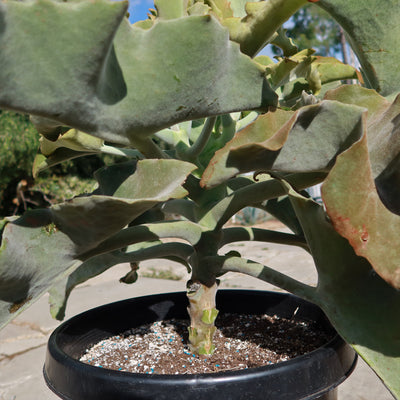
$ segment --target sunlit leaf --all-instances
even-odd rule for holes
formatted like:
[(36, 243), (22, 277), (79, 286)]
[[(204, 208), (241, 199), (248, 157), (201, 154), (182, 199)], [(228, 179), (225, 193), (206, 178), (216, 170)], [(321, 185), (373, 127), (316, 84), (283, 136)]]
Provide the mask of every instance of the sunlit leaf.
[(124, 18), (127, 2), (109, 2), (104, 0), (64, 2), (43, 0), (34, 2), (0, 1), (0, 20), (4, 21), (0, 34), (0, 106), (46, 117), (50, 126), (67, 125), (114, 143), (129, 144), (137, 138), (143, 138), (181, 121), (246, 109), (257, 109), (276, 104), (276, 95), (268, 86), (261, 68), (249, 58), (240, 53), (238, 45), (230, 43), (227, 31), (211, 16), (192, 16), (170, 20), (159, 20), (148, 30), (133, 26)]
[(225, 147), (217, 152), (203, 175), (202, 182), (203, 186), (212, 186), (240, 173), (254, 171), (267, 171), (282, 173), (293, 173), (328, 172), (338, 154), (343, 151), (363, 135), (363, 117), (364, 109), (356, 106), (345, 105), (338, 102), (323, 102), (318, 104), (305, 107), (297, 112), (278, 110), (264, 114), (237, 134)]

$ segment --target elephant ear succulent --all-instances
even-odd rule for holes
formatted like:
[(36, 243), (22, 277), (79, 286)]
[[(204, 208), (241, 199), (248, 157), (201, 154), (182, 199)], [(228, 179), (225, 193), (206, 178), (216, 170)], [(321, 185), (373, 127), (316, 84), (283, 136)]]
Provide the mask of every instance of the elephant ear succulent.
[(276, 94), (269, 88), (262, 69), (239, 51), (239, 46), (230, 42), (228, 33), (211, 15), (193, 16), (172, 19), (162, 18), (149, 30), (133, 26), (124, 18), (128, 2), (109, 2), (104, 0), (63, 2), (45, 0), (35, 2), (1, 1), (0, 6), (2, 29), (0, 40), (2, 52), (0, 62), (0, 107), (12, 108), (43, 117), (38, 122), (42, 130), (64, 125), (73, 127), (114, 143), (128, 145), (133, 141), (139, 144), (148, 141), (148, 136), (181, 120), (192, 119), (246, 109), (262, 109), (269, 105), (276, 105)]
[[(130, 262), (132, 269), (122, 281), (129, 283), (136, 281), (140, 261), (156, 258), (174, 260), (186, 266), (192, 277), (188, 283), (191, 349), (200, 353), (212, 353), (216, 318), (215, 297), (217, 278), (230, 270), (255, 276), (320, 305), (339, 332), (371, 366), (395, 395), (400, 397), (400, 241), (400, 163), (399, 116), (400, 10), (395, 0), (275, 0), (248, 2), (244, 0), (156, 0), (148, 19), (131, 25), (126, 16), (128, 3), (103, 0), (0, 0), (0, 107), (28, 114), (42, 136), (40, 150), (34, 162), (34, 175), (58, 163), (88, 154), (109, 154), (126, 158), (96, 172), (97, 190), (45, 209), (30, 210), (21, 216), (6, 217), (0, 221), (0, 325), (4, 325), (49, 290), (52, 316), (63, 318), (68, 296), (75, 286), (117, 264)], [(342, 25), (359, 59), (361, 72), (332, 58), (317, 56), (313, 49), (298, 50), (281, 25), (309, 1), (326, 10)], [(243, 239), (297, 245), (312, 254), (318, 274), (318, 285), (309, 286), (257, 262), (243, 258), (238, 251), (224, 254), (223, 246)], [(227, 220), (248, 205), (267, 211), (287, 225), (293, 233), (274, 232), (254, 227), (226, 227)], [(275, 61), (257, 52), (270, 42), (282, 48), (282, 56)], [(304, 190), (321, 182), (323, 205), (314, 202)], [(356, 85), (342, 85), (342, 80), (358, 80)]]

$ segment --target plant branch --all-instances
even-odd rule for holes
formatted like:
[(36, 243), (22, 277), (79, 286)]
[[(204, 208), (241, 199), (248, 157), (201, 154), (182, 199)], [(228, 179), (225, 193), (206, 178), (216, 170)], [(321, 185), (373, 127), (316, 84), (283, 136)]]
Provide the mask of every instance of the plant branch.
[(233, 227), (231, 228), (227, 228), (222, 230), (223, 236), (221, 247), (226, 244), (239, 241), (254, 241), (275, 243), (288, 245), (292, 245), (300, 247), (307, 251), (310, 251), (307, 243), (304, 237), (297, 235), (281, 232), (277, 232), (271, 230), (247, 227)]
[(219, 256), (218, 258), (223, 258), (221, 272), (238, 272), (252, 276), (274, 285), (290, 292), (309, 301), (314, 302), (316, 301), (316, 289), (299, 281), (281, 273), (271, 268), (247, 259), (239, 257)]
[(118, 256), (121, 262), (138, 262), (151, 259), (162, 258), (167, 258), (171, 257), (181, 259), (186, 265), (193, 252), (193, 248), (189, 245), (182, 243), (164, 243), (160, 244), (158, 243), (153, 246), (147, 247), (143, 249), (121, 254)]
[(189, 161), (194, 161), (203, 150), (207, 144), (215, 124), (216, 117), (208, 117), (206, 121), (200, 134), (196, 141), (184, 154), (184, 158)]
[(235, 134), (236, 130), (236, 121), (232, 118), (230, 114), (226, 114), (221, 116), (222, 132), (221, 131), (220, 143), (225, 144), (233, 138)]
[[(220, 228), (236, 213), (246, 206), (257, 205), (264, 201), (279, 197), (287, 194), (282, 184), (277, 179), (272, 179), (266, 181), (254, 183), (243, 187), (233, 192), (231, 195), (227, 196), (213, 206), (203, 218), (209, 220), (211, 219), (215, 221), (215, 228)], [(284, 179), (299, 191), (321, 182), (326, 175), (325, 173), (313, 173), (309, 174), (305, 173), (296, 173), (285, 176)]]
[(101, 254), (120, 249), (129, 245), (141, 242), (158, 240), (161, 238), (168, 238), (172, 237), (182, 239), (187, 241), (193, 245), (199, 241), (202, 231), (200, 226), (189, 221), (169, 221), (165, 222), (140, 225), (126, 228), (104, 241), (98, 246), (79, 256), (80, 260), (86, 260), (91, 257)]
[(147, 138), (140, 138), (136, 137), (130, 139), (131, 145), (135, 148), (148, 159), (163, 159), (168, 158), (167, 154), (150, 138), (146, 137)]

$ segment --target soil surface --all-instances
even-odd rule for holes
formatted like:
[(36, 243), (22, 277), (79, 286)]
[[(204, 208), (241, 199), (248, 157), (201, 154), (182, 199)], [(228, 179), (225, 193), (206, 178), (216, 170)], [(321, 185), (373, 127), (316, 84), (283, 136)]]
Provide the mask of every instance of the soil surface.
[(307, 353), (325, 344), (332, 338), (332, 334), (323, 331), (312, 323), (304, 321), (280, 318), (276, 316), (225, 314), (218, 317), (216, 323), (218, 328), (215, 337), (216, 350), (213, 355), (197, 355), (192, 353), (187, 346), (188, 335), (187, 331), (188, 321), (175, 319), (157, 322), (139, 327), (102, 341), (92, 347), (81, 357), (81, 361), (98, 367), (123, 371), (152, 374), (193, 374), (240, 370), (281, 362)]

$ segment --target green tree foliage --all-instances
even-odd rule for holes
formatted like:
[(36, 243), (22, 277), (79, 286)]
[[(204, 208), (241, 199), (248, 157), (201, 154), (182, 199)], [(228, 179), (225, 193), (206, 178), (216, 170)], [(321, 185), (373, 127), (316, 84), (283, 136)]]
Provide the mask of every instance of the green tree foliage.
[(28, 116), (8, 111), (4, 111), (0, 110), (0, 208), (0, 214), (5, 215), (9, 208), (8, 204), (10, 200), (8, 197), (7, 189), (10, 185), (15, 184), (22, 179), (30, 177), (32, 168), (33, 160), (39, 146), (39, 136), (36, 130), (30, 122)]
[[(287, 25), (287, 36), (293, 39), (300, 51), (305, 49), (312, 48), (316, 50), (316, 54), (323, 56), (334, 56), (342, 52), (341, 31), (339, 25), (322, 9), (311, 4), (297, 11), (292, 17)], [(274, 46), (273, 50), (275, 54), (280, 54), (281, 50)]]
[[(39, 147), (39, 134), (27, 115), (15, 113), (10, 111), (0, 110), (0, 216), (13, 215), (17, 211), (21, 212), (26, 207), (31, 208), (37, 206), (45, 206), (50, 201), (61, 201), (73, 197), (79, 193), (92, 190), (94, 183), (92, 176), (93, 172), (104, 165), (103, 159), (96, 155), (83, 157), (77, 160), (68, 161), (55, 167), (50, 171), (45, 171), (34, 181), (32, 177), (32, 171), (33, 163)], [(17, 200), (20, 191), (25, 192), (27, 203), (18, 207)]]

